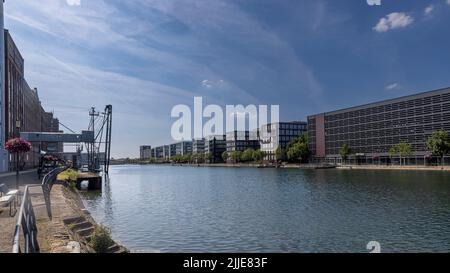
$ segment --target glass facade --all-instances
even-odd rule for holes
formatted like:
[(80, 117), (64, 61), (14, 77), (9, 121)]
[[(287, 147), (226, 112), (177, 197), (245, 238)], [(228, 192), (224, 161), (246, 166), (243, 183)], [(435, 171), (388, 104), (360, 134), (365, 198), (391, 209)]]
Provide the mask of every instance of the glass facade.
[(260, 149), (259, 136), (259, 129), (254, 131), (234, 131), (226, 133), (226, 148), (227, 152), (240, 151), (244, 151), (248, 149), (252, 149), (256, 150)]
[(307, 133), (307, 122), (296, 121), (292, 122), (284, 122), (269, 124), (262, 126), (260, 133), (260, 138), (261, 150), (267, 154), (265, 160), (271, 161), (275, 161), (275, 153), (278, 148), (286, 149), (289, 142), (302, 135)]

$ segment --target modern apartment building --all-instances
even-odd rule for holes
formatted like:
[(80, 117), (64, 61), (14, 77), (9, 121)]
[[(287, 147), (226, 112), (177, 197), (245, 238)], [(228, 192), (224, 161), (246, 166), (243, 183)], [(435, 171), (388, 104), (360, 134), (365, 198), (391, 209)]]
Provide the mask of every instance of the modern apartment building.
[(205, 139), (203, 138), (201, 139), (194, 139), (192, 143), (192, 153), (195, 154), (204, 153), (205, 145)]
[(6, 111), (5, 94), (5, 54), (4, 56), (5, 51), (4, 32), (4, 11), (3, 9), (4, 1), (0, 1), (0, 173), (8, 171), (8, 155), (6, 150), (4, 146), (6, 142), (6, 128), (5, 115)]
[(307, 123), (300, 121), (294, 121), (292, 122), (282, 122), (263, 125), (260, 131), (260, 139), (261, 151), (266, 152), (265, 160), (270, 161), (276, 161), (275, 154), (276, 150), (280, 147), (282, 149), (286, 149), (289, 142), (302, 135), (307, 133)]
[(252, 131), (234, 131), (226, 133), (226, 148), (227, 152), (240, 151), (244, 151), (248, 149), (253, 149), (255, 150), (260, 149), (259, 130)]
[(211, 163), (218, 163), (223, 162), (222, 154), (226, 151), (226, 136), (224, 135), (210, 135), (212, 136), (207, 136), (205, 139), (205, 144), (204, 149), (205, 155), (211, 156), (205, 160), (208, 162)]
[(140, 159), (143, 160), (149, 159), (152, 158), (152, 150), (151, 146), (147, 145), (142, 145), (144, 146), (140, 146)]
[(392, 146), (404, 141), (412, 145), (413, 154), (416, 160), (424, 158), (428, 154), (426, 144), (428, 138), (434, 131), (443, 130), (450, 132), (450, 88), (438, 90), (382, 101), (335, 111), (314, 115), (308, 117), (308, 130), (310, 150), (316, 158), (332, 160), (340, 160), (339, 150), (344, 144), (348, 144), (353, 154), (363, 160), (369, 161), (375, 158), (379, 160), (388, 160), (390, 150)]

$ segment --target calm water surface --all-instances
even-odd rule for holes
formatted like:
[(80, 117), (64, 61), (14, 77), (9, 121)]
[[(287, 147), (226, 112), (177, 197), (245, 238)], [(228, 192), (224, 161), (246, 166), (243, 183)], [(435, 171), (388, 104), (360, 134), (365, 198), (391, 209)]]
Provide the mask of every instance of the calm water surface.
[(105, 183), (103, 193), (85, 193), (86, 204), (96, 220), (111, 228), (114, 238), (134, 251), (189, 252), (366, 252), (367, 243), (374, 240), (380, 242), (383, 252), (450, 252), (450, 173), (436, 172), (341, 170), (289, 170), (238, 168), (208, 168), (157, 166), (112, 166), (109, 182)]

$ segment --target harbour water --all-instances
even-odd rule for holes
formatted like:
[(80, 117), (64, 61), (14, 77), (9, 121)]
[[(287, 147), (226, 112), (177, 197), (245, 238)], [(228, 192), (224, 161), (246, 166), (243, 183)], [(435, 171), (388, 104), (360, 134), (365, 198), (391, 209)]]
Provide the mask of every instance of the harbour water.
[(374, 240), (380, 243), (382, 252), (450, 252), (450, 172), (415, 171), (318, 170), (235, 168), (215, 168), (164, 166), (111, 166), (109, 178), (105, 183), (102, 193), (84, 193), (86, 205), (96, 220), (111, 229), (113, 237), (133, 251), (156, 252), (367, 252), (367, 243)]

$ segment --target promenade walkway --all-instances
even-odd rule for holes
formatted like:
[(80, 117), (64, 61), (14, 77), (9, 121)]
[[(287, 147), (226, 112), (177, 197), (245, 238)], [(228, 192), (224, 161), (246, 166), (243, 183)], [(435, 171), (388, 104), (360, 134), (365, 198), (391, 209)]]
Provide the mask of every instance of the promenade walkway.
[[(63, 218), (76, 214), (69, 199), (65, 198), (63, 191), (63, 186), (59, 185), (55, 185), (52, 190), (51, 194), (52, 206), (52, 219), (49, 219), (41, 186), (35, 187), (31, 187), (30, 190), (33, 206), (37, 220), (38, 230), (38, 240), (42, 252), (47, 253), (51, 253), (72, 252), (67, 246), (71, 240), (70, 236), (62, 221)], [(17, 207), (17, 211), (14, 217), (9, 217), (9, 207), (0, 211), (0, 253), (8, 253), (12, 251), (12, 241), (20, 207)], [(40, 185), (41, 181), (38, 179), (36, 170), (25, 172), (20, 174), (20, 189), (22, 193), (26, 185)], [(11, 189), (15, 188), (16, 179), (15, 174), (4, 174), (0, 175), (0, 183), (6, 183)]]
[[(19, 203), (15, 217), (10, 217), (9, 212), (9, 208), (0, 208), (0, 252), (11, 252), (12, 241), (14, 232), (14, 228), (17, 222), (17, 217), (20, 207)], [(40, 181), (37, 175), (36, 170), (32, 170), (28, 171), (22, 172), (20, 174), (19, 186), (20, 184), (20, 190), (22, 193), (26, 185), (39, 185)], [(0, 184), (5, 184), (11, 189), (15, 189), (16, 185), (16, 178), (15, 173), (4, 173), (0, 175)], [(37, 194), (33, 188), (32, 200), (33, 204), (38, 205), (40, 203), (36, 200)], [(41, 193), (43, 192), (39, 189)], [(21, 195), (18, 197), (21, 198)]]

